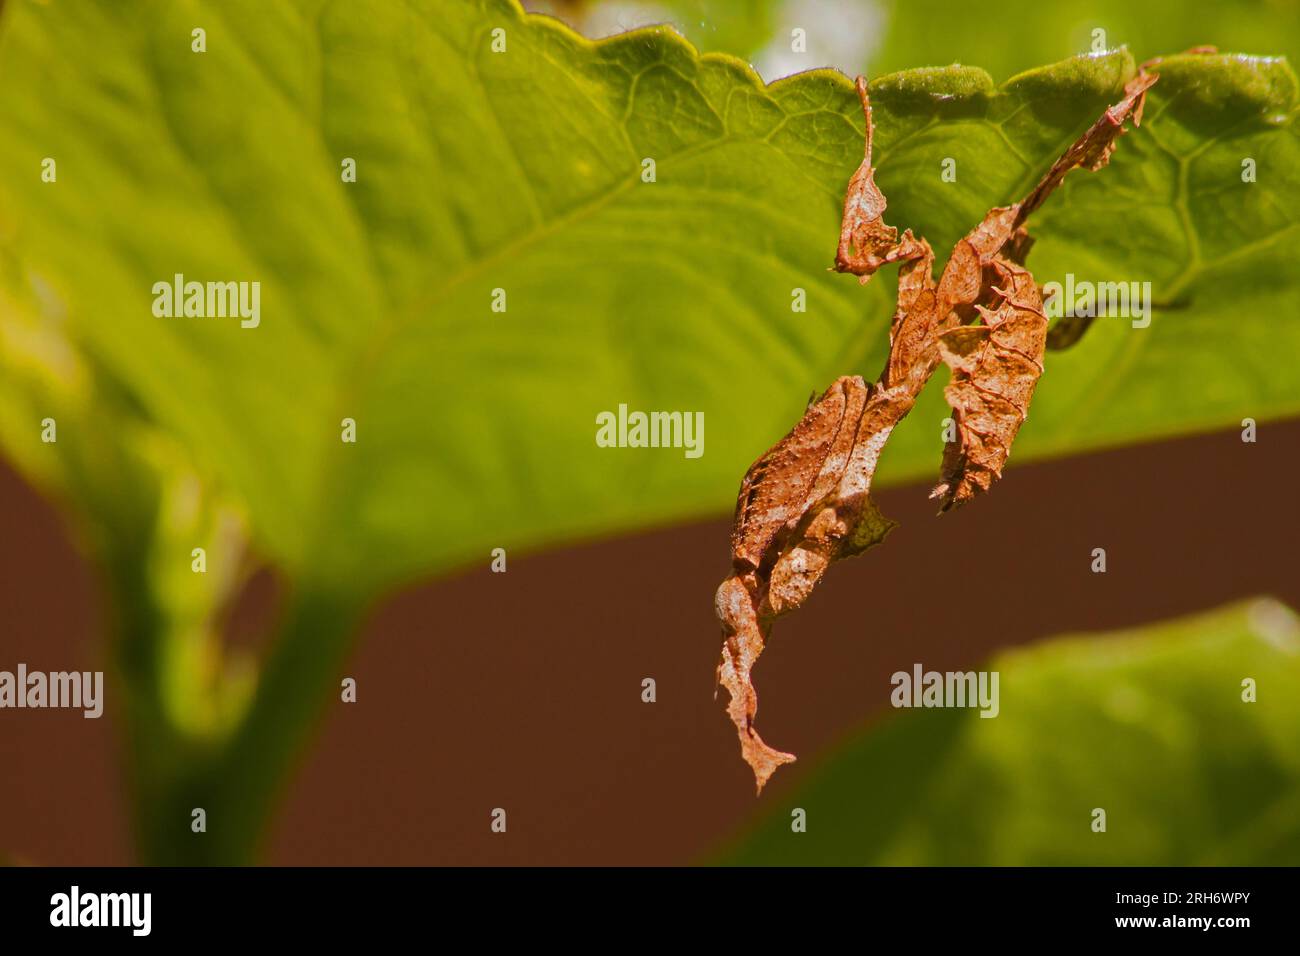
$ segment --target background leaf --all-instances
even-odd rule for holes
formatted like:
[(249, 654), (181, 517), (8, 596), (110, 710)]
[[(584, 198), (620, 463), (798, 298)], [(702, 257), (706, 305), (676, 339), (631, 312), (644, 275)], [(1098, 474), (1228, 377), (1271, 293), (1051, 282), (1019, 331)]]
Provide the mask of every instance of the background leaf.
[[(1183, 620), (1131, 631), (1056, 639), (998, 655), (985, 666), (1000, 673), (1000, 715), (989, 720), (959, 709), (901, 710), (839, 749), (748, 836), (728, 851), (724, 862), (739, 864), (1039, 865), (1295, 865), (1300, 859), (1300, 743), (1294, 731), (1300, 717), (1300, 623), (1284, 605), (1262, 598)], [(807, 810), (807, 832), (791, 833), (792, 807)], [(1242, 679), (1257, 681), (1258, 702), (1242, 702)], [(1093, 808), (1106, 810), (1106, 833), (1091, 832)]]
[[(860, 153), (861, 123), (848, 81), (838, 73), (810, 73), (765, 88), (737, 61), (697, 54), (669, 31), (642, 31), (592, 45), (547, 18), (526, 19), (512, 3), (418, 4), (376, 10), (301, 2), (254, 15), (252, 5), (79, 5), (64, 11), (18, 2), (5, 10), (0, 119), (7, 144), (0, 201), (13, 298), (38, 284), (63, 317), (63, 340), (187, 451), (198, 469), (247, 506), (256, 543), (289, 573), (356, 595), (486, 555), (491, 546), (533, 546), (727, 509), (744, 466), (794, 422), (807, 395), (844, 371), (874, 375), (883, 352), (891, 279), (861, 290), (849, 278), (827, 274), (843, 186)], [(1125, 139), (1112, 169), (1074, 179), (1038, 219), (1032, 267), (1042, 281), (1071, 270), (1100, 278), (1147, 279), (1188, 306), (1142, 331), (1103, 321), (1075, 351), (1052, 357), (1016, 459), (1291, 413), (1300, 403), (1292, 372), (1273, 359), (1295, 349), (1295, 325), (1277, 321), (1297, 282), (1284, 245), (1296, 213), (1295, 78), (1282, 62), (1198, 57), (1169, 64), (1142, 131)], [(880, 180), (891, 200), (890, 219), (947, 246), (992, 204), (1014, 198), (1111, 98), (1133, 68), (1130, 56), (1117, 54), (1040, 69), (997, 88), (976, 68), (913, 71), (876, 81)], [(264, 322), (254, 331), (223, 321), (154, 318), (151, 284), (174, 275), (262, 281)], [(705, 456), (596, 448), (594, 416), (623, 402), (635, 408), (705, 411)], [(936, 386), (890, 445), (881, 480), (913, 478), (936, 470), (942, 401)], [(1241, 156), (1259, 160), (1260, 183), (1240, 183)], [(40, 159), (60, 159), (59, 183), (39, 182)], [(191, 53), (188, 31), (202, 20), (209, 52)], [(342, 416), (358, 420), (358, 445), (338, 441)], [(343, 156), (358, 160), (357, 184), (338, 181)], [(808, 313), (790, 312), (792, 288), (808, 289)], [(958, 183), (939, 181), (940, 160), (957, 159)], [(489, 30), (507, 29), (508, 52), (491, 53)], [(489, 311), (492, 289), (507, 289), (509, 312)], [(656, 158), (657, 183), (640, 182), (640, 161)]]
[[(1117, 0), (1070, 0), (1049, 4), (1009, 0), (982, 8), (933, 0), (895, 0), (884, 5), (886, 27), (870, 62), (872, 72), (886, 72), (928, 64), (945, 64), (969, 58), (965, 51), (977, 46), (981, 51), (980, 65), (998, 77), (1033, 68), (1038, 62), (1093, 50), (1096, 30), (1104, 31), (1101, 40), (1109, 48), (1125, 45), (1145, 57), (1210, 44), (1230, 53), (1265, 51), (1294, 60), (1300, 55), (1300, 5), (1293, 0), (1227, 0), (1198, 7), (1193, 17), (1179, 0), (1154, 0), (1138, 4)], [(920, 24), (943, 23), (943, 29), (919, 29)]]
[[(1295, 0), (1226, 0), (1198, 6), (1192, 16), (1183, 0), (1152, 0), (1136, 4), (1121, 0), (1057, 0), (1049, 5), (1032, 0), (1002, 0), (992, 5), (957, 4), (946, 0), (682, 0), (660, 0), (643, 3), (626, 0), (527, 0), (525, 7), (550, 12), (598, 31), (595, 35), (666, 21), (702, 49), (728, 52), (755, 63), (768, 80), (799, 70), (827, 66), (875, 76), (912, 68), (974, 62), (997, 77), (1007, 77), (1044, 63), (1095, 50), (1099, 40), (1105, 48), (1174, 52), (1213, 43), (1225, 52), (1272, 51), (1295, 61), (1300, 54), (1300, 4)], [(801, 55), (790, 50), (792, 29), (803, 28), (807, 50)]]

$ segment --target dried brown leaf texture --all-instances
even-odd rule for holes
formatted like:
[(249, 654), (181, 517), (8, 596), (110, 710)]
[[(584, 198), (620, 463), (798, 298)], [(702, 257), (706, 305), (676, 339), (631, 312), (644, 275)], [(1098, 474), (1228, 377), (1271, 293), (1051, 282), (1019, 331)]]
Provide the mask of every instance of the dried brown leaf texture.
[(940, 357), (953, 373), (945, 392), (957, 428), (956, 441), (946, 444), (942, 466), (942, 480), (930, 496), (941, 500), (942, 510), (961, 504), (989, 488), (1000, 476), (1017, 431), (1027, 416), (1027, 409), (1043, 367), (1042, 362), (1048, 323), (1042, 309), (1041, 297), (1030, 272), (1017, 264), (995, 257), (991, 266), (1002, 282), (990, 289), (998, 302), (992, 307), (977, 305), (982, 322), (950, 329), (939, 338)]
[(872, 158), (874, 127), (865, 77), (857, 77), (856, 86), (863, 107), (866, 127), (863, 160), (854, 174), (846, 191), (840, 238), (836, 258), (836, 270), (858, 275), (862, 284), (866, 283), (874, 272), (890, 262), (914, 259), (929, 249), (928, 244), (914, 239), (909, 229), (899, 240), (897, 229), (884, 223), (883, 216), (887, 205), (885, 197), (874, 181)]
[(792, 430), (750, 467), (742, 481), (731, 539), (733, 573), (718, 589), (714, 605), (725, 636), (717, 676), (730, 697), (727, 709), (760, 792), (776, 768), (796, 758), (765, 744), (754, 727), (758, 702), (751, 675), (777, 617), (802, 605), (832, 562), (858, 554), (881, 542), (896, 524), (878, 512), (869, 492), (884, 445), (941, 361), (952, 371), (945, 394), (953, 410), (957, 438), (944, 449), (940, 483), (933, 492), (945, 511), (987, 490), (1000, 475), (1041, 374), (1047, 329), (1040, 292), (1024, 263), (1031, 242), (1024, 223), (1072, 169), (1104, 167), (1127, 120), (1139, 123), (1145, 94), (1157, 77), (1142, 71), (1126, 86), (1124, 99), (1112, 106), (1063, 154), (1022, 202), (994, 209), (955, 246), (937, 282), (933, 276), (934, 255), (928, 242), (884, 223), (885, 197), (874, 181), (872, 112), (865, 78), (856, 80), (866, 125), (864, 159), (847, 186), (835, 269), (859, 276), (862, 283), (886, 264), (900, 262), (898, 302), (891, 325), (889, 357), (877, 383), (869, 385), (859, 376), (843, 376), (812, 403)]

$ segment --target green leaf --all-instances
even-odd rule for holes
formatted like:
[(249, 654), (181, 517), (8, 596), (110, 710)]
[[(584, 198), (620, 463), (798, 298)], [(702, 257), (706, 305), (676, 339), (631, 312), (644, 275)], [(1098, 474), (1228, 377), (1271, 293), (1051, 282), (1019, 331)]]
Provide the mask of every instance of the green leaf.
[[(66, 341), (248, 508), (255, 541), (283, 569), (360, 595), (488, 553), (727, 510), (743, 468), (795, 420), (805, 397), (842, 372), (875, 373), (883, 351), (891, 279), (860, 290), (850, 278), (828, 274), (842, 189), (860, 153), (861, 121), (846, 77), (818, 71), (765, 87), (737, 60), (698, 54), (668, 30), (640, 31), (594, 45), (507, 2), (393, 5), (380, 11), (304, 2), (263, 4), (8, 5), (4, 11), (0, 98), (3, 240), (15, 296), (38, 281), (63, 315)], [(1295, 351), (1300, 330), (1279, 319), (1297, 284), (1285, 244), (1296, 216), (1295, 79), (1283, 62), (1196, 57), (1171, 63), (1149, 106), (1149, 123), (1125, 139), (1111, 169), (1072, 181), (1036, 222), (1035, 273), (1154, 281), (1154, 295), (1184, 304), (1143, 331), (1101, 321), (1079, 348), (1050, 360), (1017, 460), (1294, 412), (1300, 404), (1293, 372), (1272, 357)], [(1134, 67), (1124, 53), (1048, 66), (997, 87), (975, 68), (916, 71), (877, 80), (878, 161), (892, 219), (946, 246), (993, 204), (1015, 198), (1115, 94)], [(264, 318), (256, 330), (231, 321), (155, 318), (151, 287), (178, 272), (197, 280), (260, 280)], [(595, 447), (595, 415), (618, 406), (705, 412), (705, 455)], [(935, 387), (886, 454), (882, 481), (914, 478), (936, 470), (942, 401)], [(44, 156), (60, 161), (57, 185), (39, 181)], [(1241, 183), (1241, 157), (1257, 159), (1261, 181)], [(357, 445), (339, 442), (342, 417), (357, 419)], [(357, 159), (358, 183), (340, 182), (342, 158)], [(794, 287), (808, 289), (808, 313), (790, 312)], [(190, 30), (207, 29), (207, 53), (190, 52)], [(957, 183), (939, 181), (942, 158), (957, 160)], [(656, 159), (657, 182), (640, 181), (642, 158)], [(491, 52), (491, 29), (506, 29), (507, 52)], [(493, 289), (507, 290), (508, 312), (490, 311)]]
[[(940, 709), (901, 710), (838, 749), (723, 858), (733, 864), (1032, 865), (1295, 865), (1300, 859), (1300, 670), (1300, 623), (1289, 609), (1267, 598), (1184, 619), (1126, 632), (1061, 638), (1000, 654), (985, 666), (1000, 673), (998, 717), (982, 720), (976, 710)], [(806, 810), (807, 832), (791, 832), (792, 807)], [(1256, 681), (1257, 701), (1243, 701), (1243, 679)], [(1105, 833), (1093, 832), (1094, 809), (1105, 810)]]

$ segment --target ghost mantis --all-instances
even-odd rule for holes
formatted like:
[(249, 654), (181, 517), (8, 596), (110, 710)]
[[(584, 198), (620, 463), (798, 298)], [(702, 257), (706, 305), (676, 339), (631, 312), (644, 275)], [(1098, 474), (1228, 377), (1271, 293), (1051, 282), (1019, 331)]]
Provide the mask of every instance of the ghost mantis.
[(793, 429), (749, 468), (741, 484), (731, 538), (732, 574), (718, 587), (714, 606), (725, 636), (716, 678), (730, 696), (727, 710), (760, 792), (774, 771), (796, 757), (766, 745), (753, 725), (758, 701), (750, 676), (776, 618), (803, 605), (832, 562), (859, 554), (881, 542), (896, 524), (878, 511), (869, 493), (880, 455), (894, 427), (910, 412), (924, 384), (942, 362), (952, 374), (945, 392), (956, 427), (956, 439), (944, 448), (940, 481), (932, 493), (944, 511), (961, 505), (987, 490), (999, 478), (1042, 372), (1048, 325), (1040, 291), (1024, 262), (1032, 243), (1025, 223), (1074, 167), (1096, 170), (1106, 165), (1127, 120), (1139, 126), (1146, 92), (1158, 79), (1143, 68), (1125, 87), (1124, 94), (1058, 159), (1025, 198), (1014, 205), (995, 208), (955, 246), (937, 281), (933, 276), (934, 254), (927, 240), (885, 224), (886, 199), (874, 180), (872, 108), (865, 78), (855, 81), (865, 118), (864, 158), (847, 186), (835, 268), (867, 282), (876, 271), (892, 263), (900, 264), (897, 306), (891, 323), (889, 356), (877, 382), (868, 385), (861, 376), (841, 376), (811, 404)]

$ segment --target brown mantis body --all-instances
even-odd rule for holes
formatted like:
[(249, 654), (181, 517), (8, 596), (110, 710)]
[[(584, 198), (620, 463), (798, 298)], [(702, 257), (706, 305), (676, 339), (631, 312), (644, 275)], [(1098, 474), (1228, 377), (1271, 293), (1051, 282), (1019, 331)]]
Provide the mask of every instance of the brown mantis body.
[(891, 324), (889, 357), (877, 383), (869, 385), (859, 376), (840, 377), (808, 408), (798, 425), (750, 467), (741, 484), (731, 542), (733, 573), (718, 589), (714, 606), (725, 635), (717, 679), (730, 695), (728, 711), (760, 790), (778, 766), (796, 759), (763, 743), (753, 725), (758, 703), (750, 675), (776, 617), (802, 605), (832, 562), (855, 555), (881, 542), (896, 524), (879, 512), (869, 493), (881, 452), (895, 425), (911, 410), (922, 387), (942, 361), (953, 373), (945, 394), (952, 408), (958, 438), (944, 449), (941, 481), (932, 494), (946, 511), (987, 490), (1000, 475), (1041, 373), (1047, 330), (1040, 292), (1023, 262), (1031, 244), (1024, 221), (1077, 165), (1096, 170), (1106, 163), (1127, 119), (1139, 123), (1145, 94), (1157, 77), (1142, 71), (1126, 86), (1125, 95), (1067, 150), (1021, 203), (993, 209), (953, 250), (937, 282), (933, 278), (934, 256), (928, 241), (884, 224), (885, 197), (875, 183), (872, 162), (873, 122), (866, 81), (856, 80), (866, 122), (864, 158), (847, 189), (835, 269), (857, 275), (863, 283), (887, 263), (901, 262), (897, 308)]

